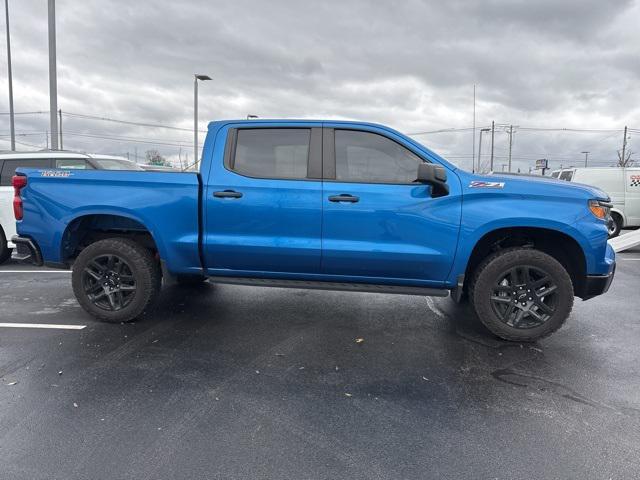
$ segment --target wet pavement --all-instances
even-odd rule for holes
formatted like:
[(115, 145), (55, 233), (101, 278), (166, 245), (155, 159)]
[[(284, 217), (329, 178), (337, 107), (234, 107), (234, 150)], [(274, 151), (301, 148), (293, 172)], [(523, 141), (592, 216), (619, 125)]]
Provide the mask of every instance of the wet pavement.
[(189, 289), (176, 286), (164, 289), (158, 310), (132, 324), (101, 324), (84, 313), (72, 295), (69, 273), (8, 264), (0, 267), (0, 321), (87, 326), (80, 330), (0, 328), (0, 478), (22, 479), (121, 478), (231, 479), (400, 478), (640, 478), (640, 249), (620, 254), (616, 278), (609, 293), (584, 303), (578, 299), (567, 325), (550, 338), (529, 346), (504, 342), (488, 334), (468, 309), (441, 298), (209, 285)]

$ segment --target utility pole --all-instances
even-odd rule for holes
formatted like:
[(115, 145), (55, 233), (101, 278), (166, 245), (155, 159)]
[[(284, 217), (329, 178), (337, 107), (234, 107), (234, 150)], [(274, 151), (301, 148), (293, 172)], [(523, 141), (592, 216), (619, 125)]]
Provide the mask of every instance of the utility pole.
[(60, 150), (64, 150), (63, 145), (63, 140), (62, 121), (62, 113), (61, 109), (58, 110), (59, 118), (59, 126), (60, 146), (59, 144)]
[(51, 150), (58, 150), (58, 143), (57, 106), (57, 83), (56, 60), (56, 38), (55, 15), (55, 0), (48, 0), (48, 29), (49, 51), (49, 79), (50, 101), (50, 117), (51, 139)]
[(510, 125), (509, 134), (509, 146), (508, 167), (508, 172), (511, 172), (512, 164), (512, 145), (513, 129), (513, 125)]
[(624, 129), (623, 144), (622, 149), (621, 164), (624, 165), (625, 163), (626, 146), (627, 138), (627, 126), (625, 126)]
[(491, 130), (488, 128), (484, 128), (480, 130), (479, 135), (478, 159), (478, 172), (481, 172), (482, 170), (481, 156), (482, 150), (481, 151), (482, 145), (482, 137), (484, 132), (488, 132)]
[(474, 83), (473, 88), (473, 127), (472, 150), (472, 173), (475, 173), (475, 142), (476, 120), (476, 86)]
[(11, 150), (15, 152), (15, 129), (14, 116), (13, 97), (12, 74), (11, 55), (10, 40), (9, 17), (9, 9), (8, 4), (9, 0), (5, 0), (6, 35), (7, 55), (8, 79), (9, 101), (10, 129), (10, 138)]
[(588, 163), (588, 154), (591, 152), (587, 151), (584, 151), (580, 153), (586, 154), (585, 155), (585, 162), (584, 166), (587, 167)]
[(495, 127), (495, 123), (496, 122), (492, 121), (491, 134), (491, 152), (490, 167), (490, 171), (493, 171), (494, 159), (494, 143)]

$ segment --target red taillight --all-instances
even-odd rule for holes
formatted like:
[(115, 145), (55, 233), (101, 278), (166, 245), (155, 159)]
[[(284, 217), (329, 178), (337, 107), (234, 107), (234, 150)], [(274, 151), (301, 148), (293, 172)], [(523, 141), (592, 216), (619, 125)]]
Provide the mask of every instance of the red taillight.
[(23, 204), (20, 193), (21, 189), (27, 185), (27, 177), (23, 175), (16, 175), (12, 177), (12, 185), (14, 188), (14, 194), (13, 203), (14, 215), (16, 220), (23, 220)]

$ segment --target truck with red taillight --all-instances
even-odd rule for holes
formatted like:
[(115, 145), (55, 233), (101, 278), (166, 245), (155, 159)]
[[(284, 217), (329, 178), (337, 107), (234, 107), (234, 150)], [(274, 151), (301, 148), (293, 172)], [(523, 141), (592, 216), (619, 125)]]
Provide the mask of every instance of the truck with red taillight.
[(0, 265), (10, 258), (12, 250), (15, 246), (11, 239), (16, 234), (15, 223), (12, 206), (14, 195), (14, 188), (11, 182), (16, 170), (21, 167), (30, 168), (49, 168), (71, 170), (92, 170), (97, 169), (102, 170), (106, 169), (131, 170), (143, 170), (134, 162), (130, 161), (123, 157), (108, 155), (91, 154), (63, 151), (48, 151), (44, 150), (35, 152), (16, 152), (0, 153)]
[(569, 316), (575, 296), (585, 300), (606, 292), (614, 276), (615, 254), (607, 242), (610, 198), (597, 188), (545, 178), (475, 174), (461, 170), (411, 138), (389, 128), (371, 123), (303, 120), (240, 120), (211, 122), (205, 143), (199, 173), (36, 170), (19, 169), (16, 181), (18, 225), (18, 257), (72, 270), (72, 286), (80, 306), (99, 319), (112, 322), (131, 321), (154, 304), (164, 278), (174, 277), (180, 282), (208, 282), (436, 296), (451, 296), (457, 301), (468, 297), (480, 319), (492, 332), (508, 340), (533, 341), (555, 332)]

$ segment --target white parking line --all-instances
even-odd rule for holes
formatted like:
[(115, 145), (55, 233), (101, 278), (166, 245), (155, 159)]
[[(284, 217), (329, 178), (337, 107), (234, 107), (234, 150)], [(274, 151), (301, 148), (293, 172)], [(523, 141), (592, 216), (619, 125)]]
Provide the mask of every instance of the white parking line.
[(0, 270), (0, 273), (71, 273), (71, 271), (69, 270)]
[(74, 325), (52, 324), (45, 324), (23, 323), (0, 323), (0, 327), (13, 328), (24, 328), (47, 329), (58, 329), (75, 330), (79, 330), (84, 329), (87, 325)]

